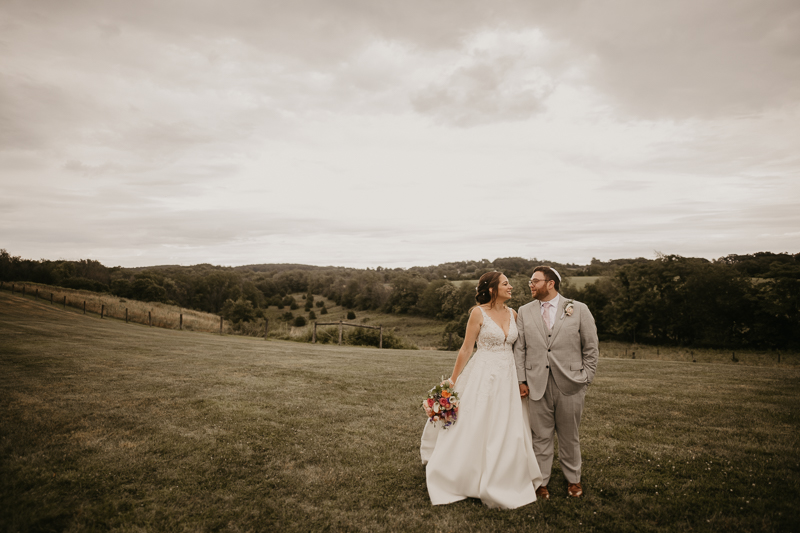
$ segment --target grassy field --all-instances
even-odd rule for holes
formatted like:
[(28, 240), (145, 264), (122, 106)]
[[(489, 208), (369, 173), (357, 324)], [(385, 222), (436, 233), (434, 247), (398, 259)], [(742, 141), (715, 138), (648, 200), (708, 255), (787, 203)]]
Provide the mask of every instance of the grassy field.
[(594, 283), (602, 277), (600, 276), (576, 276), (568, 278), (570, 285), (578, 289), (583, 289), (587, 285)]
[[(321, 296), (315, 294), (315, 300), (324, 302), (328, 311), (325, 315), (320, 315), (320, 308), (313, 307), (317, 322), (335, 322), (341, 320), (347, 322), (376, 326), (381, 325), (422, 349), (436, 349), (442, 345), (442, 335), (447, 322), (420, 316), (397, 315), (371, 310), (355, 310), (356, 320), (347, 319), (348, 310)], [(281, 336), (289, 334), (299, 337), (310, 331), (310, 325), (302, 328), (294, 328), (279, 319), (280, 315), (290, 310), (287, 306), (280, 310), (274, 306), (270, 306), (265, 310), (265, 315), (270, 321), (270, 330)], [(308, 318), (308, 313), (301, 307), (291, 312), (296, 316), (302, 316)], [(299, 304), (304, 303), (304, 294), (297, 293), (292, 295)]]
[(510, 511), (489, 510), (473, 499), (442, 507), (431, 507), (417, 450), (424, 419), (419, 404), (427, 388), (453, 368), (452, 352), (387, 350), (315, 345), (153, 328), (90, 316), (0, 291), (0, 530), (5, 531), (670, 531), (797, 531), (800, 526), (800, 461), (799, 450), (800, 370), (790, 365), (752, 366), (601, 358), (597, 379), (589, 391), (582, 429), (585, 498), (567, 501), (564, 477), (556, 470), (550, 484), (553, 499)]
[[(102, 312), (105, 317), (125, 320), (127, 311), (128, 321), (143, 324), (150, 324), (154, 327), (173, 329), (180, 329), (180, 315), (183, 315), (182, 329), (193, 331), (212, 332), (219, 332), (220, 317), (217, 315), (156, 302), (145, 302), (134, 300), (129, 300), (105, 293), (101, 293), (85, 290), (78, 290), (30, 282), (0, 283), (0, 289), (22, 295), (24, 290), (24, 296), (39, 301), (45, 301), (62, 308), (71, 308), (98, 315)], [(231, 332), (230, 324), (225, 322), (223, 331), (227, 333)]]

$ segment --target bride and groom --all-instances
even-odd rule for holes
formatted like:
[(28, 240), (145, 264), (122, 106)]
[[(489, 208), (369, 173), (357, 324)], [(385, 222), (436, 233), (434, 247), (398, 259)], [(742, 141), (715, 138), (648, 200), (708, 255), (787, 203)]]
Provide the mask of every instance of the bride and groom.
[[(518, 314), (504, 304), (511, 296), (512, 288), (506, 276), (496, 272), (485, 273), (480, 279), (476, 291), (476, 305), (470, 313), (466, 333), (450, 379), (460, 398), (458, 423), (445, 430), (427, 422), (422, 436), (421, 457), (426, 469), (428, 491), (433, 505), (452, 503), (469, 497), (480, 498), (487, 506), (512, 509), (534, 502), (538, 498), (549, 499), (548, 485), (554, 454), (554, 434), (558, 434), (560, 463), (568, 485), (568, 496), (582, 496), (579, 428), (586, 389), (594, 378), (598, 357), (598, 341), (594, 319), (585, 304), (563, 298), (559, 293), (560, 275), (551, 267), (541, 266), (535, 269), (529, 285), (535, 301), (520, 307)], [(476, 342), (478, 350), (471, 355)]]

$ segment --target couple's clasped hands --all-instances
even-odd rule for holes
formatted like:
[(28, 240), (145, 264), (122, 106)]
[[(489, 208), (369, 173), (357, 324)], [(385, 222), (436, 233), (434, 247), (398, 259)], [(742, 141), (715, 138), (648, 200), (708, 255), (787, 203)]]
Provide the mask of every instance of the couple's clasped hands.
[(529, 388), (526, 383), (521, 383), (519, 384), (520, 394), (521, 398), (525, 398), (529, 396)]

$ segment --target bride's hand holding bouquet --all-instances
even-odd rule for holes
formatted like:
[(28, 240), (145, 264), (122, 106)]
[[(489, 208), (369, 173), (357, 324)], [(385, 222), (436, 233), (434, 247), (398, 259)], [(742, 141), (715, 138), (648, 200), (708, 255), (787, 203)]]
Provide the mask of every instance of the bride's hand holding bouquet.
[(458, 394), (454, 389), (453, 381), (449, 379), (443, 381), (428, 392), (428, 396), (423, 402), (422, 406), (431, 423), (435, 425), (441, 421), (443, 429), (446, 429), (455, 423), (457, 419), (459, 401)]

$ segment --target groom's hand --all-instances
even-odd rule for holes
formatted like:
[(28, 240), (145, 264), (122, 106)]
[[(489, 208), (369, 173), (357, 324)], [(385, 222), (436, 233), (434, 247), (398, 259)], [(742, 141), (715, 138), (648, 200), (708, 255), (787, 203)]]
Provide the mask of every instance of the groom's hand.
[(529, 389), (526, 383), (521, 383), (519, 384), (520, 394), (521, 398), (524, 398), (528, 397), (529, 393)]

